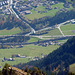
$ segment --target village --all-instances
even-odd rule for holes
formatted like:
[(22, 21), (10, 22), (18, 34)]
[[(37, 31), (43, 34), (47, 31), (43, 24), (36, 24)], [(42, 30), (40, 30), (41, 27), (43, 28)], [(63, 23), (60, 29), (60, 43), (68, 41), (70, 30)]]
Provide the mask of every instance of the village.
[[(61, 3), (57, 1), (53, 1), (49, 0), (50, 1), (44, 0), (45, 1), (39, 0), (30, 0), (26, 1), (20, 0), (13, 0), (13, 3), (14, 7), (19, 14), (24, 15), (32, 14), (32, 11), (30, 10), (36, 11), (41, 14), (43, 13), (47, 13), (47, 9), (48, 10), (56, 9), (54, 10), (58, 9), (58, 7), (56, 7), (52, 8), (52, 5), (59, 4)], [(9, 5), (9, 0), (1, 2), (0, 3), (0, 14), (3, 14), (7, 15), (11, 14), (11, 12), (9, 8), (11, 5)], [(66, 3), (63, 4), (64, 8), (61, 9), (59, 8), (59, 11), (69, 11), (65, 8), (70, 8), (70, 4), (66, 2)], [(40, 7), (38, 6), (42, 6), (45, 7), (44, 11), (39, 11), (41, 10), (38, 11), (34, 8)], [(2, 16), (4, 15), (0, 15)]]
[(29, 60), (34, 61), (44, 58), (48, 55), (46, 54), (47, 55), (43, 55), (43, 53), (41, 53), (41, 57), (35, 56), (34, 57), (28, 56), (24, 56), (26, 55), (21, 56), (20, 54), (14, 54), (10, 56), (12, 57), (8, 58), (4, 57), (2, 60), (2, 62), (9, 61), (16, 61), (16, 59), (20, 59), (24, 58), (25, 60), (25, 58)]
[[(32, 14), (31, 10), (36, 11), (41, 14), (43, 13), (47, 13), (47, 10), (58, 9), (58, 7), (56, 7), (52, 8), (52, 4), (53, 5), (60, 3), (59, 4), (61, 3), (57, 1), (53, 1), (49, 0), (50, 1), (44, 0), (46, 1), (38, 0), (32, 0), (24, 1), (22, 0), (16, 1), (17, 0), (13, 1), (15, 5), (16, 6), (14, 6), (18, 13), (24, 15)], [(69, 3), (65, 3), (63, 4), (64, 8), (58, 10), (61, 11), (69, 11), (65, 8), (70, 8), (70, 4)], [(42, 6), (45, 7), (44, 11), (39, 11), (41, 10), (38, 11), (34, 8), (40, 7), (38, 6)]]

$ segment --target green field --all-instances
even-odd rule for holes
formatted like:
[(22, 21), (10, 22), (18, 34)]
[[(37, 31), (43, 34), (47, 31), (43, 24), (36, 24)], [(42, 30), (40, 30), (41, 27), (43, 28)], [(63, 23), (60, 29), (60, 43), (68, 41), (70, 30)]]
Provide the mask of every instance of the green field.
[[(32, 14), (26, 15), (24, 16), (31, 20), (41, 18), (45, 16), (53, 16), (57, 13), (56, 12), (60, 11), (58, 10), (64, 8), (63, 3), (58, 4), (52, 5), (52, 10), (49, 10), (45, 9), (45, 7), (44, 6), (40, 6), (34, 9), (36, 10), (35, 12), (33, 9), (31, 10)], [(45, 11), (46, 10), (48, 12), (46, 13), (41, 13), (43, 14), (37, 12), (40, 11)], [(73, 7), (71, 5), (70, 8), (66, 8), (69, 10), (73, 9)], [(58, 9), (53, 9), (56, 7), (58, 7)]]
[[(32, 45), (26, 45), (22, 48), (16, 48), (4, 49), (0, 49), (0, 58), (5, 58), (3, 57), (9, 58), (12, 56), (10, 55), (16, 54), (20, 54), (21, 56), (25, 55), (24, 56), (36, 57), (35, 56), (41, 57), (41, 53), (43, 53), (43, 55), (49, 54), (50, 53), (55, 50), (60, 46), (56, 45), (52, 45), (45, 47), (35, 45), (31, 44)], [(20, 63), (24, 63), (29, 61), (32, 59), (24, 58), (15, 58), (15, 61), (8, 61), (2, 62), (2, 59), (0, 59), (0, 66), (2, 66), (6, 63), (9, 63), (11, 65), (19, 64)]]
[(30, 40), (26, 41), (29, 42), (37, 42), (39, 40), (43, 40), (35, 37), (31, 37)]
[(42, 35), (45, 36), (50, 36), (57, 35), (61, 35), (60, 31), (56, 28), (57, 29), (54, 29), (47, 32), (49, 33)]
[(58, 42), (63, 43), (67, 42), (68, 39), (64, 39), (66, 40), (58, 40)]
[(67, 24), (63, 26), (61, 26), (61, 28), (62, 32), (66, 35), (75, 35), (75, 32), (72, 31), (75, 31), (75, 24)]
[(20, 28), (18, 26), (17, 28), (13, 28), (9, 30), (6, 29), (0, 30), (0, 35), (11, 35), (16, 34), (21, 32)]
[(68, 71), (75, 73), (75, 63), (71, 65), (70, 66), (70, 70)]

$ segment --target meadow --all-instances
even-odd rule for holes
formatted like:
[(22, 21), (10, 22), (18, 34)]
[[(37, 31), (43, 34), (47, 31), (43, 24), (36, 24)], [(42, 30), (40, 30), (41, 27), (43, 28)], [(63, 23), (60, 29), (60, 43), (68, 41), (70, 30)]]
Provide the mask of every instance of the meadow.
[(29, 42), (37, 42), (38, 40), (42, 40), (42, 39), (35, 37), (31, 37), (30, 40), (26, 41)]
[(18, 26), (17, 28), (13, 28), (9, 30), (6, 29), (0, 30), (0, 35), (11, 35), (16, 34), (21, 32), (20, 28)]
[(47, 31), (49, 32), (48, 33), (43, 35), (44, 36), (49, 36), (58, 35), (62, 35), (58, 29), (56, 28), (52, 30)]
[[(72, 23), (61, 26), (61, 28), (62, 32), (66, 35), (75, 35), (75, 24), (70, 24)], [(73, 33), (73, 31), (74, 31), (74, 32)]]
[[(16, 47), (8, 49), (0, 49), (0, 66), (4, 67), (2, 66), (6, 63), (7, 63), (11, 65), (16, 65), (20, 63), (24, 63), (28, 62), (32, 60), (32, 58), (36, 56), (41, 57), (41, 54), (46, 55), (50, 53), (60, 47), (57, 45), (52, 45), (45, 47), (40, 46), (31, 44), (32, 45), (24, 45), (24, 47), (20, 48), (16, 48)], [(2, 60), (4, 57), (7, 58), (12, 58), (10, 57), (14, 54), (21, 54), (19, 55), (24, 56), (31, 57), (31, 59), (27, 58), (15, 58), (14, 57), (15, 61), (8, 61), (2, 62)]]

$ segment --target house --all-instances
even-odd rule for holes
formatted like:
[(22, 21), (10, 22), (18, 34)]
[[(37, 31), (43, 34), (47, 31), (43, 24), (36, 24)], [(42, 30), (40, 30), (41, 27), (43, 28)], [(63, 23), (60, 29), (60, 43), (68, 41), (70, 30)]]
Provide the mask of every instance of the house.
[(26, 56), (20, 56), (20, 58), (26, 58)]
[(20, 6), (20, 9), (21, 11), (30, 10), (33, 8), (31, 7), (22, 6), (21, 8)]
[(55, 4), (58, 4), (60, 2), (56, 1), (55, 0)]
[(75, 19), (73, 19), (72, 21), (71, 19), (71, 24), (75, 24)]
[(44, 9), (51, 10), (52, 10), (52, 7), (50, 6), (46, 6), (46, 8)]
[(8, 61), (14, 61), (14, 59), (13, 58), (9, 58), (9, 59), (6, 60)]
[(3, 10), (5, 10), (7, 8), (3, 6), (2, 9)]
[(11, 12), (7, 9), (2, 11), (4, 12), (3, 13), (7, 15), (11, 14), (9, 13)]
[(10, 47), (11, 48), (13, 48), (12, 44)]
[(50, 5), (54, 5), (56, 3), (54, 1), (50, 1)]
[(24, 45), (20, 45), (16, 48), (22, 48), (23, 46)]
[(20, 57), (20, 54), (14, 55), (16, 54), (12, 55), (12, 58), (16, 57)]
[(33, 5), (32, 3), (32, 7), (36, 8), (37, 6), (38, 5), (34, 3)]
[(39, 57), (35, 56), (33, 59), (33, 61), (41, 59)]
[(28, 10), (27, 10), (25, 11), (24, 11), (26, 15), (28, 14), (32, 14), (32, 12)]
[(4, 60), (3, 58), (2, 62), (7, 61), (14, 61), (14, 59), (12, 58), (8, 58), (8, 59), (4, 57)]

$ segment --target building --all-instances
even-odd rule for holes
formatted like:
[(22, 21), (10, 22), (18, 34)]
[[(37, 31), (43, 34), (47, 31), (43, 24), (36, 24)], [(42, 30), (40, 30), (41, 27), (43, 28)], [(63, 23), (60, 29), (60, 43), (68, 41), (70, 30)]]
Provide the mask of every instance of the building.
[(32, 14), (32, 12), (28, 10), (27, 10), (25, 11), (24, 11), (26, 15), (28, 14)]

